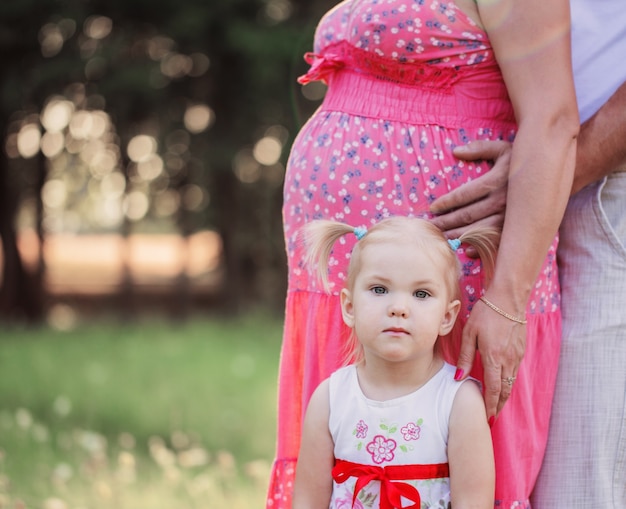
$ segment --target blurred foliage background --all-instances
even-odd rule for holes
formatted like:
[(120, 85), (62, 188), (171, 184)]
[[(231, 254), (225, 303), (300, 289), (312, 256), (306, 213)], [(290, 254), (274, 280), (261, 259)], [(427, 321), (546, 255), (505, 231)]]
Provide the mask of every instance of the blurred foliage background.
[(293, 136), (324, 95), (321, 84), (300, 87), (295, 79), (307, 69), (302, 54), (310, 49), (317, 20), (334, 2), (293, 0), (9, 0), (0, 3), (0, 132), (3, 138), (0, 159), (0, 237), (2, 244), (0, 319), (5, 322), (36, 323), (51, 319), (58, 327), (68, 327), (79, 313), (112, 309), (127, 320), (146, 309), (164, 308), (171, 316), (183, 319), (195, 310), (237, 314), (262, 306), (281, 314), (286, 284), (286, 274), (280, 214), (285, 161)]
[(321, 84), (297, 85), (296, 78), (307, 70), (302, 55), (310, 50), (317, 20), (335, 1), (329, 0), (1, 0), (0, 13), (0, 509), (249, 508), (262, 506), (274, 447), (276, 382), (286, 271), (281, 225), (282, 186), (287, 153), (299, 127), (319, 104), (325, 91)]

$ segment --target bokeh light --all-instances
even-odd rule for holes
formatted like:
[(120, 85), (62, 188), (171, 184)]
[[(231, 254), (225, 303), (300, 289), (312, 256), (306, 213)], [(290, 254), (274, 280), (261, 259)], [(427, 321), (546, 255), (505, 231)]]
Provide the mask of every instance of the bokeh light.
[(156, 152), (158, 147), (157, 142), (154, 137), (147, 135), (137, 135), (130, 140), (127, 147), (127, 153), (131, 161), (138, 163), (150, 159)]
[(35, 124), (30, 123), (23, 126), (20, 130), (17, 136), (17, 149), (21, 157), (26, 158), (32, 158), (38, 153), (40, 148), (41, 134), (39, 127)]
[(148, 211), (149, 205), (149, 200), (146, 194), (141, 191), (133, 191), (126, 195), (123, 204), (123, 210), (130, 221), (139, 221), (145, 216)]
[(145, 181), (151, 181), (157, 178), (162, 173), (164, 166), (162, 158), (158, 155), (151, 153), (148, 157), (143, 159), (137, 163), (136, 171), (138, 176)]
[(209, 197), (207, 191), (198, 185), (194, 184), (190, 184), (183, 189), (182, 194), (182, 202), (185, 209), (192, 211), (198, 211), (205, 207), (209, 201)]
[(51, 133), (56, 133), (65, 129), (69, 124), (75, 109), (73, 103), (63, 98), (55, 97), (48, 101), (47, 105), (45, 106), (41, 116), (41, 123), (46, 130)]
[(243, 183), (247, 183), (249, 184), (258, 181), (261, 175), (261, 167), (259, 163), (253, 155), (251, 150), (244, 148), (239, 151), (235, 156), (233, 160), (233, 170), (237, 178)]
[(57, 24), (52, 23), (48, 23), (41, 28), (39, 32), (39, 40), (42, 55), (47, 58), (53, 57), (59, 53), (63, 47), (65, 39), (61, 30)]
[(95, 177), (99, 178), (109, 174), (117, 168), (119, 163), (119, 158), (117, 150), (117, 147), (111, 144), (103, 144), (99, 145), (102, 149), (94, 153), (89, 163), (89, 172)]
[(161, 61), (161, 72), (170, 79), (177, 79), (186, 76), (193, 68), (193, 62), (190, 57), (177, 53), (168, 53)]
[(154, 206), (156, 214), (161, 217), (169, 217), (173, 215), (178, 211), (180, 204), (180, 194), (176, 190), (168, 189), (155, 196)]
[(147, 51), (148, 55), (152, 60), (157, 61), (161, 60), (164, 57), (175, 47), (175, 42), (170, 38), (163, 36), (155, 36), (148, 40)]
[(69, 124), (70, 133), (74, 139), (78, 140), (99, 138), (104, 135), (107, 129), (110, 125), (110, 121), (108, 115), (102, 111), (98, 111), (78, 110), (72, 117)]
[(265, 7), (265, 13), (268, 18), (274, 22), (277, 23), (287, 20), (291, 15), (293, 10), (293, 6), (289, 0), (267, 0)]
[(210, 66), (210, 60), (207, 55), (197, 52), (190, 55), (192, 63), (192, 68), (188, 75), (194, 77), (198, 77), (204, 75), (208, 70)]
[(41, 195), (44, 206), (51, 209), (59, 209), (64, 206), (67, 196), (67, 186), (61, 179), (49, 179), (43, 186)]
[(187, 130), (194, 134), (200, 133), (206, 130), (214, 121), (214, 112), (205, 104), (197, 104), (187, 108), (184, 115), (184, 123)]
[(282, 144), (277, 138), (270, 136), (265, 136), (256, 143), (253, 150), (253, 155), (256, 161), (263, 165), (269, 166), (275, 164), (280, 158), (282, 151)]
[(100, 186), (102, 194), (105, 195), (108, 200), (120, 198), (123, 194), (125, 190), (126, 186), (126, 181), (123, 175), (119, 172), (115, 172), (108, 175), (104, 176), (100, 182)]
[(62, 152), (65, 147), (65, 138), (62, 132), (47, 132), (42, 136), (41, 143), (41, 149), (44, 155), (48, 158), (53, 158)]
[(85, 21), (83, 31), (85, 35), (93, 39), (103, 39), (111, 33), (113, 25), (111, 18), (104, 16), (91, 16)]
[(105, 194), (103, 199), (95, 209), (95, 220), (99, 226), (112, 229), (120, 226), (123, 220), (124, 215), (121, 197), (114, 194)]

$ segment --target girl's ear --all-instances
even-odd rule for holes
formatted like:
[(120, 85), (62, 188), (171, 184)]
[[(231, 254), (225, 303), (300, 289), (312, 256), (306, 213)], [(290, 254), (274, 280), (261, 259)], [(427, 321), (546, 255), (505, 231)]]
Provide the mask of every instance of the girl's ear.
[(342, 313), (343, 321), (348, 327), (353, 328), (355, 320), (354, 317), (353, 305), (351, 292), (347, 288), (343, 288), (340, 294), (340, 298)]
[(439, 334), (441, 337), (447, 334), (451, 331), (453, 327), (461, 307), (461, 302), (458, 300), (454, 300), (448, 304), (447, 309), (440, 325)]

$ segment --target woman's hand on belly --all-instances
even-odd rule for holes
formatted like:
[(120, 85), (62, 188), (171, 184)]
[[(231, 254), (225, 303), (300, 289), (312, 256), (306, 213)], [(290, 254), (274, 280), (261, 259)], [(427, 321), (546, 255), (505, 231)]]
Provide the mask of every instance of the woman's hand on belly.
[[(455, 148), (454, 155), (459, 158), (467, 161), (486, 160), (493, 160), (494, 164), (491, 170), (483, 175), (462, 185), (433, 201), (429, 209), (434, 215), (432, 222), (445, 232), (448, 237), (456, 238), (471, 226), (476, 224), (487, 225), (501, 229), (504, 220), (511, 149), (511, 143), (499, 140), (480, 140)], [(468, 256), (476, 256), (475, 250), (468, 250)]]

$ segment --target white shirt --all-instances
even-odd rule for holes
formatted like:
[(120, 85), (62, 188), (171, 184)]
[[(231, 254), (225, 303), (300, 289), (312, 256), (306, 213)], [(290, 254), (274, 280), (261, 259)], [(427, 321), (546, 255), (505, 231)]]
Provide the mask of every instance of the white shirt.
[(626, 80), (626, 0), (571, 0), (572, 32), (572, 52), (575, 83), (581, 122), (586, 120), (595, 113)]

